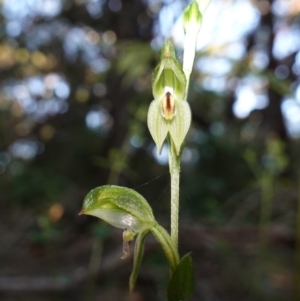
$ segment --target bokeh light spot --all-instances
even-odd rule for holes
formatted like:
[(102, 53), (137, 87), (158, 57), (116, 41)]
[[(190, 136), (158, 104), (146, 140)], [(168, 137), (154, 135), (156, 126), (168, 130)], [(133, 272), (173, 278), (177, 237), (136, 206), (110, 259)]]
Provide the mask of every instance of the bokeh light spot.
[(165, 143), (162, 148), (160, 154), (158, 154), (156, 145), (152, 150), (152, 154), (156, 160), (160, 165), (167, 165), (168, 163), (168, 147)]
[(85, 119), (87, 127), (93, 130), (97, 130), (98, 129), (107, 123), (109, 119), (109, 118), (108, 114), (103, 110), (100, 109), (96, 110), (92, 110), (86, 114), (86, 119)]
[(55, 222), (59, 221), (62, 217), (64, 213), (64, 207), (60, 204), (53, 204), (49, 210), (48, 215), (48, 216), (51, 221)]
[(31, 129), (31, 127), (29, 123), (25, 121), (20, 123), (15, 126), (15, 131), (17, 135), (25, 137), (23, 136), (25, 136), (29, 134)]
[(88, 101), (89, 97), (89, 92), (86, 88), (82, 87), (81, 87), (77, 89), (75, 93), (75, 97), (77, 101), (77, 102), (82, 103), (86, 103)]
[(122, 2), (119, 0), (109, 0), (108, 5), (111, 11), (116, 12), (120, 11), (122, 8)]
[(12, 115), (16, 117), (20, 117), (23, 116), (24, 112), (24, 110), (20, 104), (15, 102), (12, 104), (11, 111)]
[(32, 159), (38, 154), (42, 152), (44, 147), (42, 143), (23, 139), (20, 139), (15, 141), (10, 145), (9, 149), (12, 156), (26, 160), (30, 160)]
[(288, 67), (285, 65), (282, 64), (278, 66), (277, 67), (275, 70), (275, 76), (279, 79), (284, 79), (288, 77), (290, 72)]
[(64, 81), (59, 81), (56, 85), (54, 89), (54, 91), (58, 98), (65, 99), (69, 97), (70, 92), (70, 88), (68, 84)]
[(47, 58), (42, 52), (38, 51), (36, 52), (34, 52), (31, 57), (32, 63), (38, 68), (43, 69), (47, 67)]
[(47, 125), (42, 126), (39, 132), (39, 135), (42, 140), (46, 141), (52, 139), (55, 133), (55, 128), (51, 125), (49, 124), (45, 124)]
[(109, 30), (107, 31), (103, 34), (103, 40), (106, 44), (111, 45), (115, 43), (117, 38), (115, 33), (113, 31)]
[(3, 68), (8, 68), (14, 64), (15, 63), (14, 50), (9, 46), (5, 45), (1, 45), (0, 48), (0, 66)]
[(92, 30), (88, 30), (87, 33), (87, 40), (92, 44), (96, 44), (100, 42), (100, 36), (96, 31)]
[(104, 84), (100, 83), (96, 83), (93, 87), (93, 91), (96, 96), (100, 97), (105, 95), (107, 91), (106, 86)]
[(23, 63), (27, 62), (30, 56), (29, 52), (27, 50), (23, 48), (20, 48), (15, 51), (15, 55), (16, 61), (21, 62), (19, 63)]
[(258, 1), (257, 4), (258, 9), (262, 15), (266, 15), (270, 10), (270, 3), (268, 1), (264, 0), (260, 1)]

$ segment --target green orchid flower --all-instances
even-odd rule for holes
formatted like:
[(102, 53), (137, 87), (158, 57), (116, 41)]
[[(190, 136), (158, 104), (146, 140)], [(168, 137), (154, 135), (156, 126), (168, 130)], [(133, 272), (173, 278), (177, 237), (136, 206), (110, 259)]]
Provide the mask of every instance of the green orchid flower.
[(147, 121), (149, 130), (156, 144), (159, 154), (168, 133), (174, 143), (177, 155), (179, 155), (182, 144), (189, 129), (191, 121), (191, 113), (189, 105), (186, 100), (186, 78), (182, 69), (176, 58), (174, 47), (171, 41), (167, 39), (162, 50), (161, 58), (160, 62), (154, 71), (152, 79), (152, 86), (154, 99), (151, 103), (149, 108)]

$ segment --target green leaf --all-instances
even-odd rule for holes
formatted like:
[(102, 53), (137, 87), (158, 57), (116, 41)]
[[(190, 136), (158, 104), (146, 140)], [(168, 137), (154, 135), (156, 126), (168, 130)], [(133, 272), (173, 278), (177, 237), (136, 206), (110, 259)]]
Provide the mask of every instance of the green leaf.
[(169, 284), (168, 291), (168, 301), (184, 301), (188, 300), (191, 296), (194, 290), (194, 278), (192, 261), (191, 254), (189, 253), (182, 257), (174, 273)]
[(85, 197), (82, 210), (79, 214), (85, 214), (95, 216), (118, 228), (125, 229), (129, 229), (137, 233), (138, 233), (144, 229), (149, 229), (156, 224), (151, 208), (145, 199), (138, 193), (131, 189), (123, 187), (111, 185), (105, 185), (94, 189)]

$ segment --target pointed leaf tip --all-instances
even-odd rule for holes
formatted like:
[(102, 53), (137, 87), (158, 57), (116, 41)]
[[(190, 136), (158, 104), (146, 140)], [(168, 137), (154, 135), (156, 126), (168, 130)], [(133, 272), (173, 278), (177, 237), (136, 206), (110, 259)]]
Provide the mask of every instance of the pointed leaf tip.
[(80, 217), (80, 215), (84, 215), (84, 213), (82, 209), (78, 214)]

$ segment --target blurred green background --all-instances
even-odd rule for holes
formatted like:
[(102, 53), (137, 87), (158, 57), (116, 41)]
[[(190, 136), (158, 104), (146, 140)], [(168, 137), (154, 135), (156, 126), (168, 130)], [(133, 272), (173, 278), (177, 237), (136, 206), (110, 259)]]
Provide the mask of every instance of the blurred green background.
[[(147, 109), (152, 99), (151, 74), (159, 59), (159, 51), (165, 38), (170, 36), (175, 43), (180, 61), (182, 57), (183, 32), (179, 17), (187, 1), (157, 0), (1, 0), (0, 55), (0, 300), (7, 301), (78, 301), (164, 301), (169, 274), (166, 259), (153, 237), (147, 238), (145, 255), (135, 293), (128, 296), (128, 281), (133, 259), (122, 260), (122, 232), (100, 222), (93, 217), (77, 216), (85, 196), (92, 188), (109, 183), (134, 188), (146, 198), (153, 208), (157, 220), (168, 228), (169, 222), (169, 179), (166, 148), (159, 157), (146, 125)], [(189, 100), (194, 117), (182, 156), (180, 230), (180, 254), (192, 251), (195, 271), (195, 293), (191, 301), (281, 301), (300, 301), (300, 140), (300, 0), (213, 0), (204, 17), (190, 89)]]

